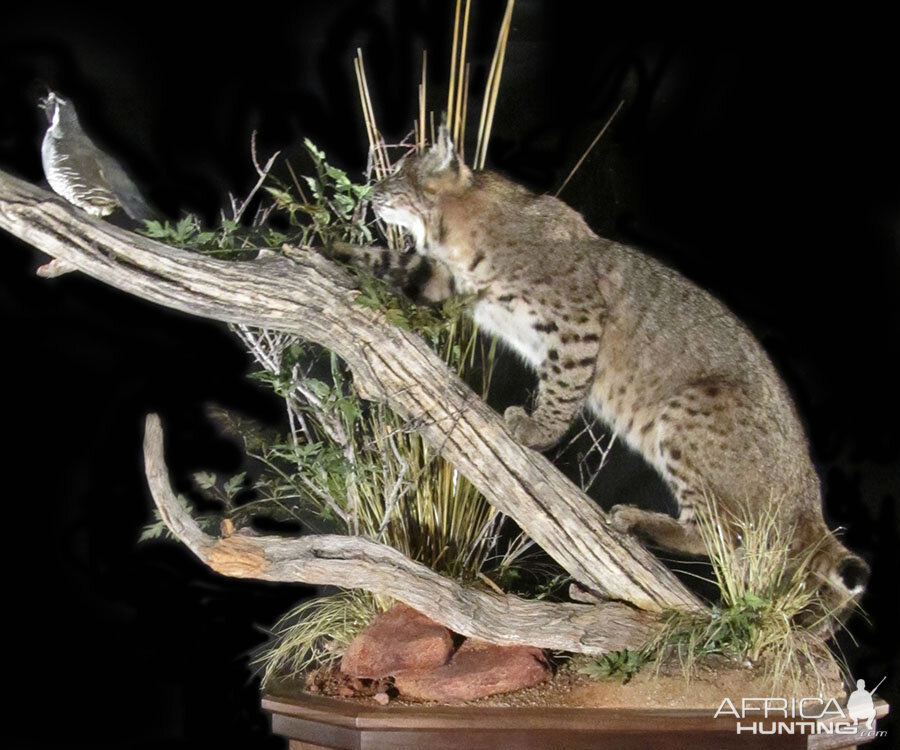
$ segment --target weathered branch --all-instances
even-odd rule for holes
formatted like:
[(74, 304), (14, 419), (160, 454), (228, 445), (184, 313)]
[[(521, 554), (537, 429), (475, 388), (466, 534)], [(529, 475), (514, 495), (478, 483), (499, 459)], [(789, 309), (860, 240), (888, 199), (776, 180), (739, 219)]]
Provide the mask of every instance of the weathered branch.
[(658, 616), (618, 602), (607, 602), (597, 605), (543, 602), (467, 588), (409, 559), (394, 548), (355, 536), (323, 535), (295, 538), (238, 534), (217, 539), (205, 534), (178, 501), (171, 487), (163, 454), (163, 432), (157, 415), (147, 416), (144, 444), (145, 468), (152, 496), (167, 527), (209, 567), (227, 576), (359, 588), (400, 600), (456, 632), (498, 644), (521, 644), (590, 654), (644, 646), (658, 622)]
[(45, 191), (0, 172), (0, 226), (39, 249), (114, 287), (175, 309), (223, 321), (286, 331), (323, 345), (338, 354), (350, 367), (360, 393), (369, 398), (385, 401), (480, 490), (496, 508), (510, 516), (582, 585), (609, 598), (624, 600), (651, 611), (669, 607), (696, 607), (700, 604), (660, 562), (630, 538), (618, 534), (606, 525), (601, 511), (542, 456), (518, 444), (506, 431), (502, 419), (469, 389), (417, 336), (390, 325), (380, 313), (354, 303), (353, 281), (341, 268), (312, 252), (293, 261), (277, 256), (246, 262), (225, 262), (172, 248), (92, 218)]

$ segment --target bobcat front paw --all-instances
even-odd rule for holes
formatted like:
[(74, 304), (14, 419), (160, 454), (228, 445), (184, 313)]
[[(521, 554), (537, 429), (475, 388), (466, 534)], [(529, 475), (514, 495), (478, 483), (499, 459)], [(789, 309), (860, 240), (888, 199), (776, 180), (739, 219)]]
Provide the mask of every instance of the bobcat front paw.
[(504, 411), (504, 419), (508, 429), (514, 438), (523, 445), (538, 451), (546, 450), (557, 443), (560, 436), (550, 432), (539, 422), (535, 420), (520, 406), (511, 406)]

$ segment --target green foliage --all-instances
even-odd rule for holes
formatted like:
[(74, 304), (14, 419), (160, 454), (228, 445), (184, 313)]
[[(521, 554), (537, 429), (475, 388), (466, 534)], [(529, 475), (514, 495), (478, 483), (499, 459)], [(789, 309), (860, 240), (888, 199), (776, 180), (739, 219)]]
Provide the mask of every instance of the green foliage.
[[(443, 301), (440, 306), (418, 304), (399, 294), (380, 280), (369, 274), (358, 271), (360, 287), (360, 293), (355, 300), (356, 304), (383, 312), (388, 320), (397, 327), (416, 332), (443, 355), (447, 363), (458, 367), (475, 367), (474, 334), (465, 316), (471, 309), (473, 298), (464, 296), (453, 296)], [(465, 352), (461, 347), (468, 344)]]
[(224, 219), (216, 230), (203, 230), (199, 217), (189, 213), (177, 222), (149, 220), (145, 221), (144, 235), (166, 244), (185, 249), (189, 249), (223, 259), (236, 260), (249, 258), (262, 246), (276, 238), (263, 235), (254, 238), (253, 233), (243, 230), (238, 223), (232, 220)]
[[(143, 528), (138, 541), (142, 542), (159, 539), (175, 540), (174, 536), (162, 520), (158, 510), (154, 508), (153, 513), (155, 521)], [(215, 533), (220, 521), (218, 517), (207, 515), (196, 518), (201, 529), (208, 533)], [(178, 494), (175, 499), (183, 511), (191, 515), (191, 505), (188, 499), (182, 494)]]
[(836, 672), (836, 664), (817, 619), (803, 616), (823, 608), (820, 592), (806, 583), (815, 548), (793, 556), (790, 551), (791, 529), (782, 528), (774, 511), (762, 517), (746, 508), (726, 519), (720, 515), (718, 504), (709, 498), (698, 516), (698, 526), (708, 549), (714, 577), (722, 598), (704, 611), (667, 611), (662, 614), (662, 626), (644, 649), (606, 653), (578, 671), (596, 678), (624, 677), (626, 682), (647, 664), (654, 664), (657, 670), (673, 662), (679, 665), (688, 681), (702, 665), (723, 659), (730, 663), (758, 669), (776, 694), (789, 694), (812, 685), (821, 691), (827, 674)]
[[(821, 619), (808, 615), (827, 610), (819, 590), (807, 584), (816, 547), (808, 549), (796, 556), (790, 551), (792, 529), (782, 527), (774, 510), (762, 517), (745, 507), (735, 516), (722, 517), (715, 502), (710, 497), (698, 517), (698, 526), (708, 550), (715, 580), (722, 599), (704, 612), (665, 612), (662, 628), (647, 648), (647, 653), (653, 655), (658, 666), (667, 660), (678, 660), (688, 678), (700, 663), (712, 657), (723, 657), (736, 663), (760, 668), (774, 690), (790, 691), (811, 680), (819, 686), (823, 684), (823, 674), (833, 670), (835, 659), (827, 645)], [(777, 508), (780, 499), (773, 498), (770, 508)]]
[[(482, 495), (417, 434), (415, 427), (380, 404), (361, 399), (344, 364), (334, 354), (282, 332), (233, 327), (257, 362), (250, 376), (285, 401), (288, 431), (277, 434), (239, 416), (216, 409), (211, 415), (223, 430), (242, 441), (248, 461), (245, 471), (226, 477), (199, 471), (193, 477), (198, 493), (221, 508), (219, 513), (202, 515), (197, 521), (211, 530), (225, 517), (238, 529), (261, 517), (297, 523), (304, 531), (359, 535), (386, 544), (441, 573), (472, 585), (500, 585), (537, 596), (550, 596), (565, 580), (546, 560), (525, 574), (520, 563), (531, 547), (531, 540), (507, 526), (506, 520)], [(323, 152), (306, 140), (313, 174), (286, 183), (271, 178), (262, 190), (275, 203), (247, 225), (229, 219), (213, 230), (203, 229), (196, 217), (188, 216), (176, 223), (148, 222), (146, 234), (166, 243), (237, 261), (261, 249), (279, 250), (282, 242), (301, 247), (341, 242), (368, 243), (379, 240), (379, 226), (366, 221), (367, 185), (355, 184), (343, 171), (328, 164)], [(380, 311), (397, 327), (417, 332), (483, 396), (488, 395), (496, 344), (479, 337), (466, 313), (471, 301), (453, 298), (440, 306), (417, 305), (363, 270), (349, 269), (360, 285), (356, 303)], [(274, 643), (262, 658), (267, 679), (277, 674), (294, 674), (332, 659), (384, 603), (360, 592), (344, 592), (302, 604), (275, 627)], [(164, 528), (159, 521), (146, 529), (142, 538), (157, 538)]]
[[(223, 215), (218, 226), (211, 229), (203, 227), (199, 217), (189, 214), (178, 221), (145, 221), (144, 235), (170, 245), (229, 260), (251, 259), (261, 249), (279, 250), (285, 242), (296, 246), (327, 245), (337, 241), (369, 243), (374, 240), (371, 226), (365, 222), (366, 199), (370, 186), (353, 182), (345, 172), (328, 164), (324, 153), (307, 139), (304, 143), (315, 175), (303, 177), (291, 185), (270, 175), (263, 188), (272, 200), (272, 205), (258, 211), (251, 223), (243, 222), (239, 216), (228, 218)], [(287, 225), (287, 231), (275, 227), (274, 216)]]
[(298, 230), (299, 234), (294, 240), (295, 244), (306, 246), (313, 244), (329, 245), (334, 242), (341, 241), (360, 244), (374, 242), (374, 237), (371, 226), (365, 222), (365, 201), (371, 186), (353, 182), (344, 171), (332, 166), (327, 162), (325, 153), (317, 148), (309, 139), (305, 139), (304, 144), (310, 157), (315, 174), (311, 176), (303, 176), (292, 186), (277, 180), (264, 188), (274, 201), (275, 209), (287, 216), (290, 226)]
[(587, 675), (595, 679), (621, 679), (623, 683), (628, 683), (646, 662), (648, 657), (645, 651), (625, 650), (606, 652), (578, 669), (578, 673)]

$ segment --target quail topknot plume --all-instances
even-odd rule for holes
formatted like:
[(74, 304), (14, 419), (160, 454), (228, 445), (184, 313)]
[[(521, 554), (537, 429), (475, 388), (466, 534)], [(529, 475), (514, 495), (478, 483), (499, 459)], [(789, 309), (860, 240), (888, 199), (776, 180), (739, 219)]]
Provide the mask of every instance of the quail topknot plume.
[(143, 199), (137, 187), (115, 160), (96, 146), (83, 131), (72, 103), (51, 90), (39, 104), (45, 113), (49, 124), (42, 143), (41, 153), (44, 173), (52, 189), (67, 200), (92, 215), (107, 216), (120, 206), (129, 217), (137, 221), (153, 218), (154, 212)]

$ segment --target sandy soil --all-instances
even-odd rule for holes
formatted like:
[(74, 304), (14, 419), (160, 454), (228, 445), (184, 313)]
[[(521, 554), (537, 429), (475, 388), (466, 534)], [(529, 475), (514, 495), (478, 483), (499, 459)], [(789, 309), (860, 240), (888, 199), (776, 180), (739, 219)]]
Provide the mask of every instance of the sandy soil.
[[(463, 705), (496, 706), (548, 706), (615, 708), (669, 708), (674, 709), (717, 708), (726, 697), (737, 703), (744, 697), (790, 697), (789, 693), (775, 693), (766, 679), (759, 671), (730, 664), (719, 664), (702, 668), (689, 680), (685, 679), (679, 668), (662, 669), (659, 673), (647, 666), (625, 684), (621, 678), (596, 679), (576, 672), (582, 662), (574, 661), (561, 666), (551, 680), (541, 685), (511, 693), (491, 696)], [(321, 674), (307, 679), (307, 688), (312, 687), (309, 692), (368, 703), (375, 702), (371, 696), (376, 692), (391, 693), (391, 704), (412, 705), (412, 701), (405, 700), (390, 689), (390, 682), (368, 685), (368, 681), (354, 680), (353, 690), (345, 677), (341, 680), (339, 673)], [(794, 694), (800, 697), (835, 697), (842, 701), (846, 694), (839, 676), (835, 671), (820, 690), (813, 682), (796, 688)]]

